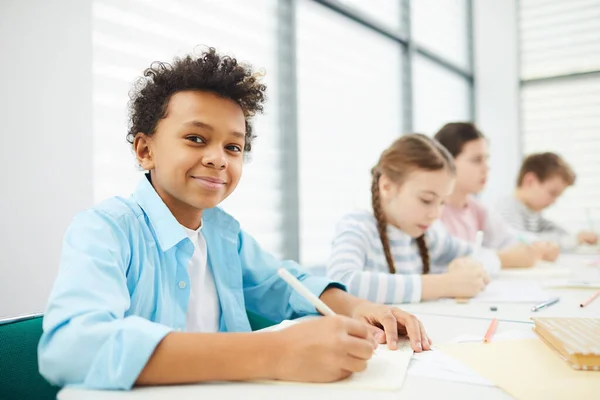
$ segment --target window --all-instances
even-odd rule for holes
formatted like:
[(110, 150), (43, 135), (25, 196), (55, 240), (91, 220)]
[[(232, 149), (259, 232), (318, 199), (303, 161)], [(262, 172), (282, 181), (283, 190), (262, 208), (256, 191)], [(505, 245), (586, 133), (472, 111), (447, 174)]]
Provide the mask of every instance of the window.
[(600, 25), (600, 5), (597, 1), (579, 0), (569, 2), (530, 0), (521, 0), (519, 4), (520, 20), (521, 76), (522, 80), (521, 107), (523, 155), (535, 152), (552, 151), (562, 155), (578, 174), (575, 186), (569, 189), (548, 212), (548, 216), (574, 231), (591, 228), (588, 214), (598, 223), (600, 219), (600, 209), (596, 203), (600, 195), (600, 114)]

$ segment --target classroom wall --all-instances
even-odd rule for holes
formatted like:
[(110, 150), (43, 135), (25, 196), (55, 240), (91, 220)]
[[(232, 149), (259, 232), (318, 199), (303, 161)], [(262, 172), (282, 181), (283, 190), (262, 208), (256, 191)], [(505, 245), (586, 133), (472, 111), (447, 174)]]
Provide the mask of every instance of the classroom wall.
[(517, 13), (516, 0), (478, 0), (473, 2), (473, 23), (475, 89), (475, 120), (490, 141), (491, 153), (490, 165), (491, 169), (487, 186), (481, 198), (485, 203), (492, 204), (500, 197), (514, 190), (514, 181), (521, 162), (519, 114), (519, 83)]
[(5, 0), (0, 3), (0, 109), (1, 123), (0, 162), (0, 277), (0, 318), (43, 311), (58, 268), (60, 246), (64, 232), (75, 212), (92, 204), (92, 141), (91, 0), (64, 0), (58, 1), (36, 0)]

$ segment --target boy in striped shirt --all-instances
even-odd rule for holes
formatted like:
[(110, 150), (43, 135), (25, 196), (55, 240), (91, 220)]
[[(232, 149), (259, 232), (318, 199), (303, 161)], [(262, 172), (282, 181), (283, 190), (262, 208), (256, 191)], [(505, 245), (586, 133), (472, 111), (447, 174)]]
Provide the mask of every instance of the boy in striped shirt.
[(498, 212), (512, 227), (520, 231), (531, 232), (543, 240), (558, 242), (563, 250), (572, 249), (580, 244), (597, 244), (598, 238), (594, 232), (582, 231), (576, 236), (569, 233), (566, 229), (546, 218), (542, 215), (542, 211), (552, 205), (566, 189), (575, 183), (576, 176), (572, 169), (559, 155), (550, 152), (531, 154), (524, 160), (519, 173), (517, 183), (517, 188), (513, 195), (501, 199), (497, 206)]

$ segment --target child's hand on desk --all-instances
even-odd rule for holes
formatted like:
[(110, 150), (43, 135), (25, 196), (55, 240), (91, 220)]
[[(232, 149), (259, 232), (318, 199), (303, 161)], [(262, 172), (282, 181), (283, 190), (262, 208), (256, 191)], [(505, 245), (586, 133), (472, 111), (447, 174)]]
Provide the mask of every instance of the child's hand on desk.
[(310, 382), (331, 382), (346, 378), (355, 372), (363, 372), (366, 368), (367, 362), (372, 356), (377, 345), (367, 324), (348, 317), (338, 315), (320, 318), (294, 325), (286, 329), (276, 332), (278, 336), (274, 342), (277, 353), (278, 361), (274, 366), (273, 376), (280, 380)]
[(557, 243), (551, 242), (534, 242), (531, 246), (535, 249), (541, 254), (541, 258), (545, 261), (553, 262), (559, 257), (560, 253), (560, 248)]
[(380, 344), (387, 343), (389, 348), (393, 350), (397, 349), (399, 335), (407, 335), (410, 341), (412, 349), (416, 352), (431, 349), (431, 340), (427, 335), (422, 323), (413, 315), (406, 312), (396, 307), (378, 304), (368, 301), (364, 301), (354, 308), (352, 317), (365, 322), (369, 325), (372, 333)]
[(598, 236), (593, 232), (587, 231), (583, 231), (578, 234), (577, 239), (579, 244), (585, 244), (594, 245), (598, 243)]
[(443, 275), (445, 279), (449, 297), (470, 298), (475, 296), (484, 289), (490, 281), (489, 275), (482, 266), (481, 263), (471, 258), (461, 258), (453, 260), (449, 265), (447, 273)]
[(506, 268), (523, 267), (533, 267), (536, 263), (542, 259), (545, 249), (545, 245), (534, 244), (530, 246), (522, 243), (520, 243), (500, 251), (499, 250), (498, 255), (502, 263), (502, 267)]

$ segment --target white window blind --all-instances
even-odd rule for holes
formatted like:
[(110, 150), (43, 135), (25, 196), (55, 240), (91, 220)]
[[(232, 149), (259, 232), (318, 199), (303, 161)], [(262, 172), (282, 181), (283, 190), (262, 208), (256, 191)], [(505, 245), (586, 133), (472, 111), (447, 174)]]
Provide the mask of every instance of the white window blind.
[(470, 112), (470, 85), (466, 78), (440, 66), (420, 55), (416, 55), (413, 61), (413, 96), (414, 100), (413, 119), (413, 130), (417, 132), (432, 135), (446, 123), (456, 121), (466, 121), (471, 119)]
[(135, 188), (141, 174), (126, 139), (128, 93), (134, 80), (155, 60), (166, 61), (209, 46), (266, 71), (265, 81), (268, 86), (268, 98), (265, 115), (255, 118), (255, 132), (257, 137), (250, 162), (246, 164), (241, 182), (235, 192), (223, 203), (223, 207), (239, 219), (243, 227), (253, 235), (263, 247), (278, 256), (282, 254), (281, 227), (282, 215), (280, 175), (280, 142), (277, 131), (276, 44), (277, 37), (276, 0), (229, 0), (225, 1), (203, 0), (94, 0), (93, 11), (94, 146), (94, 195), (96, 202), (114, 195), (129, 195)]
[(468, 37), (470, 23), (468, 16), (467, 0), (412, 0), (410, 4), (412, 19), (411, 23), (412, 35), (416, 43), (422, 47), (465, 70), (470, 70), (470, 49)]
[(522, 79), (528, 79), (594, 70), (600, 70), (600, 0), (572, 0), (568, 1), (554, 0), (519, 0), (520, 28), (521, 72)]
[[(577, 174), (577, 181), (574, 187), (569, 188), (547, 215), (573, 231), (590, 227), (586, 214), (590, 212), (596, 229), (600, 224), (600, 90), (600, 1), (577, 0), (568, 2), (558, 1), (520, 0), (520, 21), (521, 74), (524, 80), (521, 93), (521, 113), (524, 156), (533, 152), (550, 151), (558, 153), (572, 166)], [(554, 77), (554, 78), (527, 82), (532, 79)], [(574, 73), (589, 73), (581, 75), (567, 76)]]
[(335, 225), (342, 215), (357, 208), (370, 209), (371, 169), (377, 161), (381, 152), (396, 138), (402, 134), (401, 73), (401, 49), (398, 44), (312, 1), (297, 1), (298, 114), (300, 218), (300, 248), (301, 260), (305, 265), (324, 264), (330, 252)]

